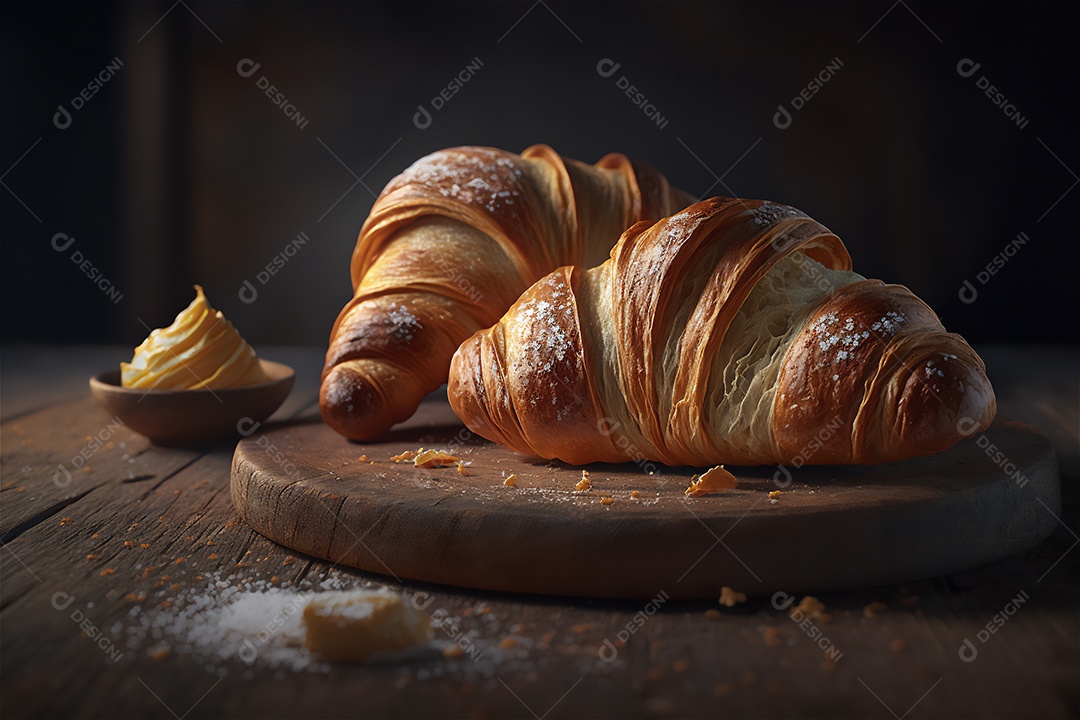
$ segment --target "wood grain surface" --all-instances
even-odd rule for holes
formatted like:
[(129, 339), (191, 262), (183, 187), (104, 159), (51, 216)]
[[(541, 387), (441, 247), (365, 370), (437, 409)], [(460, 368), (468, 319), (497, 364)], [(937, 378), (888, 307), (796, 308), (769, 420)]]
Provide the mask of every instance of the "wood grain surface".
[[(526, 457), (472, 434), (456, 417), (444, 398), (429, 397), (412, 418), (380, 442), (352, 443), (317, 420), (258, 429), (238, 444), (233, 461), (231, 493), (240, 516), (254, 529), (287, 547), (337, 563), (404, 579), (499, 591), (647, 600), (662, 592), (674, 599), (712, 599), (725, 585), (758, 597), (781, 592), (815, 593), (920, 580), (976, 567), (1035, 547), (1053, 532), (1060, 509), (1058, 473), (1052, 443), (1034, 428), (1006, 420), (941, 454), (882, 465), (731, 468), (740, 483), (734, 489), (693, 499), (684, 494), (692, 476), (705, 470), (648, 463), (578, 467)], [(421, 448), (445, 450), (469, 465), (425, 469), (390, 459)], [(1008, 473), (985, 452), (992, 446), (1009, 459)], [(584, 470), (589, 474), (590, 489), (575, 490)]]
[[(728, 608), (713, 601), (668, 601), (646, 616), (646, 603), (473, 591), (412, 582), (343, 567), (279, 546), (248, 527), (235, 512), (228, 488), (234, 443), (203, 451), (158, 448), (119, 426), (88, 395), (86, 379), (119, 361), (131, 348), (0, 348), (0, 715), (7, 717), (549, 717), (1075, 717), (1080, 715), (1080, 553), (1078, 549), (1079, 367), (1076, 348), (980, 348), (999, 398), (1001, 416), (1033, 424), (1054, 441), (1061, 469), (1063, 503), (1053, 535), (1032, 550), (987, 565), (923, 581), (819, 594), (832, 620), (803, 627), (762, 597)], [(452, 615), (489, 650), (480, 661), (431, 658), (371, 666), (335, 666), (324, 672), (252, 670), (239, 657), (208, 664), (177, 646), (164, 652), (156, 638), (128, 644), (134, 606), (163, 616), (184, 593), (205, 592), (210, 577), (293, 586), (332, 579), (347, 585), (374, 582), (431, 595), (431, 609)], [(259, 349), (261, 355), (297, 368), (297, 387), (275, 420), (313, 418), (322, 350)], [(76, 608), (100, 633), (97, 641), (71, 617)], [(65, 611), (53, 606), (57, 592), (74, 599)], [(627, 634), (610, 662), (599, 654)], [(960, 653), (967, 640), (978, 653), (969, 663)], [(123, 654), (116, 659), (99, 645), (103, 637)], [(828, 659), (822, 638), (841, 652), (840, 659)]]

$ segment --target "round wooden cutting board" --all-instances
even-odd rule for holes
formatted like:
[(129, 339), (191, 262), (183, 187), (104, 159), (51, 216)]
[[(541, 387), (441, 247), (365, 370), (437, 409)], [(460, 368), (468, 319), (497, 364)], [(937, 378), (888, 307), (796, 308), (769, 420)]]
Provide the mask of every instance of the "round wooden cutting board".
[[(359, 444), (344, 440), (318, 419), (261, 428), (239, 443), (233, 459), (231, 493), (239, 515), (257, 531), (286, 546), (319, 558), (398, 578), (491, 590), (597, 597), (715, 599), (724, 585), (751, 595), (816, 592), (906, 582), (975, 567), (1029, 549), (1051, 534), (1060, 511), (1059, 475), (1051, 441), (1030, 426), (999, 421), (986, 431), (936, 456), (877, 466), (833, 466), (790, 468), (790, 478), (775, 467), (729, 468), (739, 480), (736, 489), (690, 500), (683, 494), (691, 476), (702, 469), (599, 464), (588, 467), (592, 490), (575, 491), (583, 469), (518, 455), (468, 432), (443, 400), (428, 398), (414, 417), (377, 443)], [(464, 476), (454, 467), (425, 470), (389, 458), (420, 447), (449, 450), (467, 463)], [(516, 474), (516, 487), (503, 485), (509, 474)]]

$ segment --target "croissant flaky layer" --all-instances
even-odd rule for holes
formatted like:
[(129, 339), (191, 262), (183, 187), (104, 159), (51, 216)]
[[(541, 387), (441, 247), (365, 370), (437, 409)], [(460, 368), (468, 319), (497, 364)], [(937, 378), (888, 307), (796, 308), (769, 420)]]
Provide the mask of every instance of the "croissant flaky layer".
[(982, 361), (960, 336), (946, 332), (933, 311), (904, 287), (866, 279), (851, 271), (850, 257), (840, 240), (823, 226), (791, 207), (755, 200), (712, 197), (654, 224), (638, 223), (623, 234), (606, 262), (590, 270), (561, 267), (529, 288), (497, 324), (468, 338), (453, 356), (448, 389), (452, 407), (472, 431), (522, 452), (577, 464), (652, 460), (672, 465), (877, 463), (934, 453), (991, 424), (997, 404)]
[(495, 322), (525, 289), (558, 266), (601, 263), (625, 228), (641, 220), (655, 221), (688, 205), (693, 198), (675, 189), (658, 172), (618, 154), (609, 154), (592, 166), (559, 156), (550, 147), (537, 145), (518, 155), (489, 147), (448, 148), (421, 159), (391, 181), (377, 200), (359, 235), (350, 266), (354, 296), (341, 312), (333, 328), (322, 379), (319, 404), (324, 418), (340, 435), (359, 440), (372, 439), (412, 414), (424, 396), (445, 382), (453, 352), (468, 335)]

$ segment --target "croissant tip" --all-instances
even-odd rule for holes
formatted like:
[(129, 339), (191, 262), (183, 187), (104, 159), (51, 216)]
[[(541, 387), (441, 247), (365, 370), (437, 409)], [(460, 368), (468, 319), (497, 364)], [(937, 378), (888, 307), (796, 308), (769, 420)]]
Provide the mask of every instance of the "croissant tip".
[(329, 371), (321, 384), (319, 401), (320, 411), (325, 422), (338, 433), (352, 440), (361, 441), (371, 440), (385, 433), (390, 427), (381, 408), (382, 400), (362, 375), (340, 364)]
[(903, 401), (909, 411), (909, 416), (919, 419), (905, 427), (901, 438), (905, 445), (925, 448), (931, 452), (941, 451), (989, 427), (996, 413), (996, 397), (980, 363), (948, 353), (935, 353), (923, 360), (909, 378)]

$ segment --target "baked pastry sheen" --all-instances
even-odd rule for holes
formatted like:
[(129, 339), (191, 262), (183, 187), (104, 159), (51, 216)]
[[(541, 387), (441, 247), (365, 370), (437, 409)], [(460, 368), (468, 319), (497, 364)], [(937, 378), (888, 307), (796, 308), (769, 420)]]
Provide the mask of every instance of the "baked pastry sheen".
[(662, 175), (617, 153), (608, 155), (592, 166), (562, 157), (546, 146), (537, 144), (520, 155), (485, 147), (460, 147), (437, 152), (416, 162), (383, 189), (361, 231), (350, 263), (354, 297), (340, 313), (332, 331), (321, 384), (320, 407), (325, 421), (343, 436), (359, 440), (372, 439), (412, 414), (424, 396), (446, 381), (452, 352), (472, 333), (495, 322), (528, 286), (559, 266), (601, 263), (624, 229), (640, 220), (654, 221), (687, 206), (694, 198), (671, 188)]
[(606, 262), (590, 270), (560, 267), (529, 288), (498, 323), (466, 340), (453, 358), (448, 389), (452, 407), (472, 431), (522, 452), (576, 463), (656, 460), (671, 465), (877, 463), (937, 452), (991, 424), (997, 404), (982, 361), (961, 336), (945, 332), (935, 313), (905, 287), (866, 279), (851, 271), (851, 260), (842, 242), (822, 225), (793, 208), (769, 202), (718, 197), (702, 201), (656, 223), (641, 222), (625, 231)]

